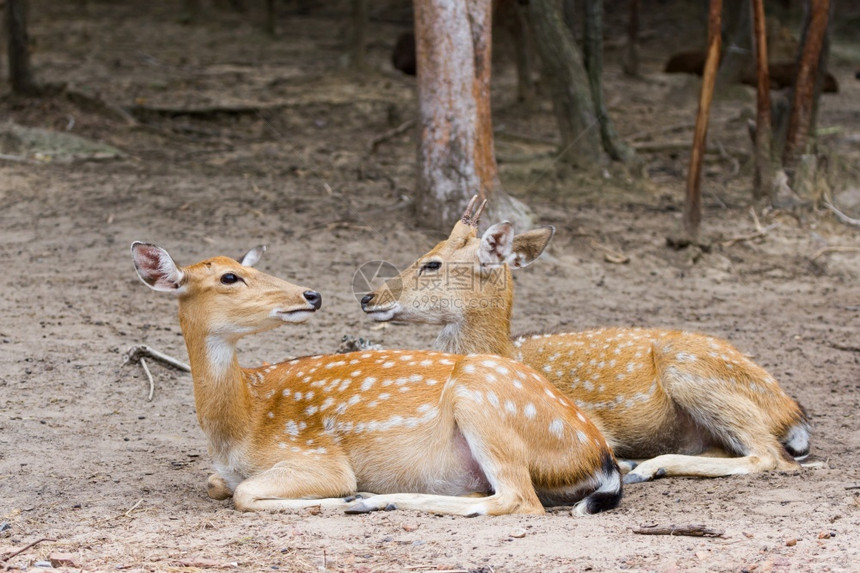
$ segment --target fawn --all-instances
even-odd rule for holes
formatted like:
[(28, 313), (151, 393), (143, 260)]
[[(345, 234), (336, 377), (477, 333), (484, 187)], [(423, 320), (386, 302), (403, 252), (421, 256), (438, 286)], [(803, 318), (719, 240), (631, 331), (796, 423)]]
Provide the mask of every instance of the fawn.
[(516, 359), (538, 370), (592, 418), (620, 459), (647, 459), (640, 463), (622, 461), (622, 469), (636, 468), (625, 475), (625, 483), (645, 481), (664, 475), (712, 477), (800, 467), (795, 459), (809, 454), (809, 425), (804, 410), (782, 390), (773, 377), (724, 340), (681, 331), (628, 328), (607, 328), (575, 333), (539, 334), (510, 338), (513, 288), (510, 270), (527, 266), (541, 254), (555, 232), (551, 226), (516, 235), (508, 222), (493, 225), (478, 239), (477, 222), (484, 204), (473, 214), (474, 199), (449, 236), (404, 271), (361, 300), (362, 309), (375, 320), (444, 325), (435, 346), (451, 353), (492, 353)]
[[(460, 356), (436, 352), (374, 351), (304, 357), (255, 368), (240, 368), (235, 349), (240, 338), (289, 323), (306, 322), (321, 305), (320, 294), (252, 269), (263, 250), (252, 250), (240, 261), (218, 256), (189, 266), (177, 266), (166, 250), (151, 244), (135, 242), (130, 249), (138, 275), (151, 289), (178, 295), (179, 319), (190, 359), (198, 421), (206, 437), (215, 470), (208, 483), (209, 495), (217, 500), (232, 497), (238, 510), (278, 510), (317, 506), (344, 509), (350, 513), (396, 508), (465, 515), (545, 512), (542, 504), (574, 504), (577, 515), (614, 508), (621, 498), (621, 477), (616, 462), (602, 435), (583, 413), (535, 371), (512, 360), (494, 356)], [(354, 502), (347, 498), (359, 490), (378, 494)]]

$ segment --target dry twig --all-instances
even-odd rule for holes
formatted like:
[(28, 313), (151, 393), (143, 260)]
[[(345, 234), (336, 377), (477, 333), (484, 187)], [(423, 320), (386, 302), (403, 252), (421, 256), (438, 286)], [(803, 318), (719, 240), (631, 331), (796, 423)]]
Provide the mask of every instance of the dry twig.
[(755, 211), (754, 207), (750, 207), (750, 213), (752, 217), (756, 231), (755, 232), (730, 238), (721, 242), (721, 245), (728, 247), (733, 245), (739, 242), (751, 240), (764, 237), (771, 230), (779, 226), (779, 222), (766, 226), (768, 227), (763, 227), (760, 222)]
[(860, 247), (846, 246), (834, 246), (830, 247), (825, 247), (821, 249), (814, 254), (812, 258), (813, 261), (823, 255), (827, 253), (834, 252), (860, 252)]
[(127, 517), (130, 517), (130, 515), (144, 500), (145, 499), (141, 498), (128, 510), (123, 514)]
[(824, 200), (823, 203), (824, 206), (834, 213), (834, 214), (839, 221), (845, 224), (856, 227), (860, 227), (860, 219), (855, 219), (848, 216), (843, 213), (838, 209), (828, 200)]
[(149, 357), (162, 362), (167, 365), (182, 371), (191, 372), (190, 366), (179, 360), (145, 345), (132, 346), (128, 351), (123, 364), (139, 362), (142, 357)]
[(140, 359), (140, 363), (149, 381), (150, 389), (148, 397), (148, 401), (152, 401), (154, 394), (155, 386), (153, 377), (146, 363), (145, 359), (142, 356)]
[(10, 567), (7, 564), (9, 560), (15, 557), (31, 548), (40, 543), (48, 541), (49, 542), (53, 542), (57, 539), (49, 538), (41, 538), (27, 545), (21, 549), (14, 552), (0, 559), (4, 564), (4, 569), (8, 569)]
[(600, 244), (596, 240), (592, 239), (590, 243), (592, 247), (596, 248), (604, 253), (604, 259), (608, 262), (616, 264), (625, 264), (630, 261), (630, 257), (621, 252)]
[(404, 133), (410, 129), (416, 124), (416, 120), (411, 119), (404, 122), (398, 126), (381, 134), (378, 136), (373, 138), (369, 144), (368, 149), (368, 154), (373, 154), (377, 150), (378, 146), (387, 141)]
[(723, 537), (725, 531), (707, 528), (703, 525), (663, 526), (655, 526), (646, 526), (632, 530), (633, 533), (649, 535), (686, 536), (703, 537)]

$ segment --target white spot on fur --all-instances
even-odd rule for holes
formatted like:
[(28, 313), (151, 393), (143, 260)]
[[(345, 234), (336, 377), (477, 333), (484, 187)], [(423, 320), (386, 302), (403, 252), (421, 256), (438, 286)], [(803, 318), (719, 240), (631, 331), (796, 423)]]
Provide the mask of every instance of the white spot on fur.
[(525, 405), (523, 412), (527, 419), (533, 419), (536, 415), (536, 409), (533, 403), (530, 402)]
[(562, 438), (563, 434), (564, 427), (563, 420), (556, 418), (550, 423), (549, 427), (549, 431), (558, 438)]

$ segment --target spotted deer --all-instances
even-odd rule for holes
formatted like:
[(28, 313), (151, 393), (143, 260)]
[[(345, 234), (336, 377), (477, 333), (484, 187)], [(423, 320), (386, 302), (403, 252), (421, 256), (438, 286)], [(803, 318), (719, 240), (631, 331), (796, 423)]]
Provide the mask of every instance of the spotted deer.
[[(634, 328), (606, 328), (582, 332), (510, 336), (513, 290), (511, 271), (532, 263), (543, 251), (555, 232), (551, 226), (516, 235), (508, 222), (493, 225), (477, 237), (477, 214), (472, 214), (473, 201), (450, 235), (400, 274), (360, 300), (363, 310), (375, 320), (442, 325), (435, 347), (457, 354), (491, 353), (519, 360), (539, 371), (589, 416), (604, 434), (619, 459), (644, 460), (623, 478), (629, 484), (667, 475), (713, 477), (799, 467), (797, 461), (809, 453), (809, 427), (804, 410), (782, 390), (772, 376), (723, 339), (681, 331)], [(633, 461), (621, 463), (624, 469), (635, 466)]]
[[(507, 358), (483, 355), (461, 356), (436, 352), (374, 351), (304, 357), (255, 368), (239, 367), (236, 343), (245, 336), (308, 320), (321, 306), (321, 294), (252, 269), (262, 250), (253, 250), (240, 261), (218, 256), (189, 266), (178, 266), (164, 248), (136, 241), (130, 250), (139, 277), (152, 289), (178, 295), (179, 320), (190, 360), (198, 422), (206, 436), (215, 471), (208, 481), (209, 496), (219, 500), (231, 497), (239, 510), (280, 510), (319, 506), (355, 513), (394, 508), (463, 515), (522, 513), (541, 514), (545, 504), (572, 505), (578, 515), (615, 508), (621, 498), (621, 478), (616, 462), (602, 435), (582, 412), (535, 371)], [(354, 501), (347, 498), (360, 490), (379, 494)]]

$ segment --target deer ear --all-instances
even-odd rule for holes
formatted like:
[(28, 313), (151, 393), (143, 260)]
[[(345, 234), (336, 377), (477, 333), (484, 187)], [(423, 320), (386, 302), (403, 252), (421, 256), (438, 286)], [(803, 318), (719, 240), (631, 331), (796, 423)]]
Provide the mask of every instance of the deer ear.
[(141, 242), (134, 242), (131, 247), (132, 255), (135, 267), (140, 279), (152, 289), (163, 292), (178, 292), (182, 285), (184, 276), (167, 251), (155, 245)]
[(484, 265), (504, 264), (512, 252), (512, 247), (514, 236), (513, 228), (510, 222), (505, 221), (491, 226), (485, 231), (481, 239), (477, 254), (479, 262)]
[(258, 263), (261, 259), (267, 248), (265, 245), (260, 245), (248, 251), (244, 256), (237, 260), (244, 266), (252, 267)]
[(554, 235), (556, 229), (552, 226), (537, 228), (515, 236), (513, 240), (512, 252), (507, 262), (512, 269), (522, 268), (529, 265), (541, 255)]

